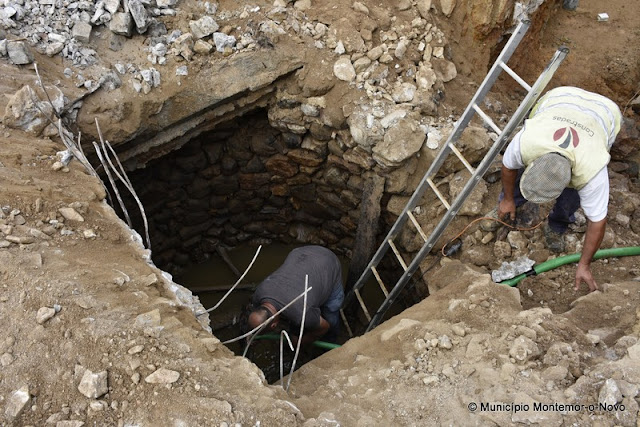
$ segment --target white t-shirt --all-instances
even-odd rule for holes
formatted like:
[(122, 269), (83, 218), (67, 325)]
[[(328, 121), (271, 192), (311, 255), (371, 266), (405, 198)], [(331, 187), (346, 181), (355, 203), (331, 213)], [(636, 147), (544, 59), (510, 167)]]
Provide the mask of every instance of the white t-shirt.
[[(580, 203), (585, 215), (590, 221), (595, 222), (602, 220), (607, 216), (609, 195), (609, 179), (606, 165), (581, 189), (578, 192), (580, 199)], [(520, 137), (523, 131), (523, 129), (515, 135), (505, 151), (503, 158), (503, 165), (509, 169), (514, 170), (518, 170), (524, 167), (520, 151)]]

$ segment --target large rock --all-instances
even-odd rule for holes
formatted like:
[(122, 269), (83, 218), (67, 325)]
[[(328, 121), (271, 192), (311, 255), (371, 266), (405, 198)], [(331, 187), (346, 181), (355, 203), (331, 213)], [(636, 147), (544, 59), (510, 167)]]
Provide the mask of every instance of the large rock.
[(24, 65), (32, 63), (34, 59), (26, 43), (22, 41), (8, 41), (6, 46), (8, 55), (13, 64), (18, 65)]
[[(484, 180), (480, 180), (469, 195), (458, 212), (458, 215), (478, 215), (482, 213), (483, 201), (484, 196), (488, 193), (486, 182)], [(449, 186), (450, 204), (460, 194), (464, 187), (470, 181), (470, 172), (465, 169), (455, 174), (455, 175), (451, 180)]]
[[(3, 118), (3, 124), (8, 127), (21, 129), (36, 136), (40, 134), (49, 123), (46, 117), (53, 117), (53, 110), (51, 106), (48, 102), (42, 102), (30, 86), (26, 85), (12, 96), (7, 104)], [(46, 87), (49, 93), (55, 106), (58, 111), (62, 108), (63, 98), (62, 92), (58, 88), (52, 87)]]
[(441, 9), (443, 14), (448, 17), (450, 16), (455, 8), (456, 4), (456, 0), (440, 0)]
[(128, 3), (129, 11), (135, 23), (137, 30), (141, 34), (145, 32), (148, 27), (151, 23), (150, 17), (141, 0), (126, 0)]
[(384, 139), (384, 128), (380, 121), (376, 119), (372, 113), (367, 110), (358, 109), (347, 118), (347, 123), (349, 127), (351, 136), (354, 142), (366, 149), (369, 149)]
[(77, 21), (73, 27), (72, 33), (72, 37), (79, 41), (83, 43), (89, 43), (92, 28), (91, 24), (81, 21)]
[(196, 39), (200, 39), (210, 35), (217, 31), (219, 28), (219, 26), (213, 18), (209, 16), (205, 16), (195, 21), (190, 21), (189, 24), (191, 32)]
[(109, 28), (113, 33), (126, 36), (131, 37), (133, 30), (133, 19), (131, 15), (127, 13), (114, 13), (109, 24)]
[(425, 19), (429, 19), (430, 17), (430, 11), (432, 4), (432, 0), (419, 0), (416, 2), (416, 6), (421, 17)]
[(436, 75), (440, 79), (445, 83), (450, 81), (454, 79), (457, 75), (457, 71), (456, 67), (454, 63), (445, 59), (434, 58), (431, 62)]
[(377, 144), (373, 149), (373, 158), (380, 164), (387, 167), (394, 167), (398, 166), (404, 161), (418, 152), (425, 140), (426, 136), (415, 120), (408, 118), (404, 118), (399, 120), (396, 124), (390, 127), (387, 131), (382, 142)]

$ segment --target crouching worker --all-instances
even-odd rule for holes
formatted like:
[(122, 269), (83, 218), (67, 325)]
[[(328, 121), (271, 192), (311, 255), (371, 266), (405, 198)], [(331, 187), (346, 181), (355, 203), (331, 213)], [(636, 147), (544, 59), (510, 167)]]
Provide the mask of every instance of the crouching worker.
[[(335, 342), (339, 331), (340, 323), (339, 311), (344, 299), (341, 265), (336, 255), (329, 249), (319, 246), (305, 246), (292, 250), (282, 265), (259, 284), (252, 298), (253, 307), (248, 318), (248, 326), (250, 330), (261, 324), (304, 292), (305, 288), (305, 276), (308, 276), (308, 287), (312, 289), (308, 292), (302, 344), (306, 344), (323, 338), (324, 341)], [(264, 331), (275, 331), (282, 315), (292, 328), (292, 338), (297, 338), (301, 324), (304, 307), (304, 297), (303, 296), (268, 323)]]
[(515, 135), (504, 153), (502, 169), (502, 183), (503, 189), (496, 213), (499, 219), (515, 220), (517, 207), (528, 201), (539, 204), (556, 200), (554, 206), (549, 215), (545, 231), (547, 247), (554, 252), (565, 252), (563, 234), (571, 223), (575, 221), (574, 213), (581, 206), (588, 221), (582, 252), (575, 274), (575, 290), (585, 281), (591, 291), (598, 289), (590, 269), (590, 264), (604, 237), (609, 197), (609, 180), (607, 168), (610, 158), (609, 152), (621, 127), (622, 115), (617, 105), (606, 97), (574, 87), (559, 87), (547, 92), (535, 105), (522, 130)]

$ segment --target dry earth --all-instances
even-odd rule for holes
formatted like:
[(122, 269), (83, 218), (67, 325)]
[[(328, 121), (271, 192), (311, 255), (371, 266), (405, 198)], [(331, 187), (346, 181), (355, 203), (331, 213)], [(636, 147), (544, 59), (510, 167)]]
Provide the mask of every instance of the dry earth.
[[(0, 336), (0, 415), (3, 425), (275, 425), (496, 425), (525, 424), (558, 425), (638, 425), (640, 377), (640, 263), (633, 257), (594, 262), (594, 273), (603, 290), (590, 294), (573, 291), (571, 265), (525, 281), (516, 289), (493, 284), (487, 273), (504, 260), (494, 257), (494, 243), (484, 245), (482, 232), (470, 231), (458, 260), (444, 260), (427, 276), (432, 295), (374, 330), (309, 363), (294, 374), (289, 392), (265, 383), (260, 369), (226, 349), (206, 328), (206, 315), (196, 319), (197, 300), (151, 263), (149, 253), (106, 203), (103, 187), (74, 160), (67, 169), (51, 169), (63, 147), (56, 137), (42, 139), (5, 126), (0, 144), (0, 278), (0, 318), (4, 326)], [(634, 122), (638, 117), (629, 104), (639, 90), (640, 8), (639, 2), (582, 0), (576, 12), (563, 10), (556, 1), (546, 1), (533, 19), (535, 26), (514, 57), (515, 70), (532, 82), (559, 45), (567, 45), (573, 50), (550, 85), (575, 85), (611, 96)], [(443, 115), (460, 113), (485, 73), (503, 31), (490, 27), (481, 37), (466, 24), (472, 3), (459, 1), (450, 18), (443, 15), (436, 0), (432, 10), (450, 42), (450, 56), (458, 69), (458, 77), (444, 86)], [(180, 77), (168, 75), (147, 97), (136, 96), (131, 88), (110, 94), (102, 90), (87, 98), (78, 118), (81, 129), (91, 134), (94, 116), (100, 115), (105, 132), (117, 140), (117, 135), (132, 133), (165, 92), (179, 92)], [(636, 246), (640, 243), (637, 150), (613, 162), (608, 246)], [(91, 40), (102, 62), (81, 71), (88, 76), (99, 67), (122, 59), (141, 62), (143, 37), (132, 37), (118, 53), (108, 50), (106, 38), (98, 36)], [(84, 93), (61, 73), (69, 64), (59, 57), (35, 54), (45, 80), (59, 86), (70, 100)], [(7, 98), (27, 83), (34, 85), (33, 66), (16, 67), (3, 58), (0, 83)], [(336, 1), (313, 6), (306, 15), (331, 24), (353, 13), (352, 5)], [(305, 63), (313, 80), (314, 65), (332, 56), (331, 51), (297, 53), (304, 42), (283, 39), (279, 42)], [(166, 18), (168, 26), (185, 27), (202, 6), (185, 1), (178, 16)], [(132, 111), (100, 111), (102, 101), (110, 97), (134, 99)], [(505, 114), (514, 108), (511, 83), (500, 82), (496, 98)], [(333, 92), (331, 102), (347, 104), (357, 97), (344, 86)], [(569, 238), (569, 247), (577, 250), (584, 231), (578, 225)], [(495, 183), (484, 201), (487, 211), (494, 203), (499, 189)], [(540, 242), (538, 230), (511, 237)], [(219, 11), (240, 10), (236, 2), (220, 1)], [(189, 73), (206, 72), (206, 64), (195, 59)], [(550, 254), (539, 244), (535, 260), (545, 260)], [(397, 15), (409, 21), (418, 13), (410, 8)], [(111, 126), (104, 119), (111, 114), (126, 118)], [(396, 2), (381, 2), (378, 6), (396, 13)], [(609, 22), (597, 22), (597, 13), (608, 12)], [(576, 406), (536, 408), (535, 403)]]

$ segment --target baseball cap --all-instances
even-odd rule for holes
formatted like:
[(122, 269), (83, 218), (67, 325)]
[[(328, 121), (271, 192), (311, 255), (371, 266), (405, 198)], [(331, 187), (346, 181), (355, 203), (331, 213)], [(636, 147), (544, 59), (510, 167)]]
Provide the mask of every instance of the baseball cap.
[(523, 196), (528, 200), (537, 204), (545, 203), (556, 199), (568, 185), (571, 179), (571, 165), (570, 161), (559, 153), (548, 153), (539, 157), (529, 164), (522, 175), (520, 182), (520, 189)]

